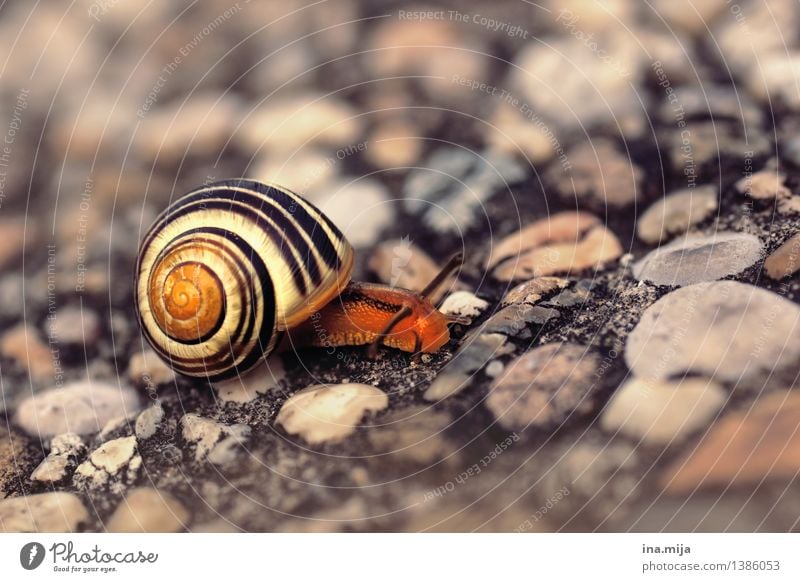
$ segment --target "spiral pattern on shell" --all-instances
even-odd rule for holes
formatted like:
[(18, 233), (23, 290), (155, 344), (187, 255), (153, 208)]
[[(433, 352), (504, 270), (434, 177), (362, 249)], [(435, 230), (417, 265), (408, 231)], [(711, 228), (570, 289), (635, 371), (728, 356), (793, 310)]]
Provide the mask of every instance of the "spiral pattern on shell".
[(158, 218), (142, 240), (136, 270), (136, 306), (143, 333), (155, 351), (177, 371), (185, 375), (220, 380), (241, 374), (273, 350), (282, 332), (301, 323), (341, 292), (350, 280), (354, 251), (340, 231), (314, 206), (296, 194), (280, 187), (244, 179), (219, 181), (196, 189), (174, 202)]

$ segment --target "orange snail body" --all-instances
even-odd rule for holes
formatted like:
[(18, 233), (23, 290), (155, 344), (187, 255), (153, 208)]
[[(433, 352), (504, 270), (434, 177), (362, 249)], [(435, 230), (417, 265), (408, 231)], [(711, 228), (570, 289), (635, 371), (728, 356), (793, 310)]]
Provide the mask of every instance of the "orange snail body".
[(425, 297), (460, 263), (454, 259), (422, 293), (350, 281), (355, 252), (339, 230), (318, 209), (297, 194), (278, 186), (245, 179), (232, 179), (201, 186), (180, 198), (164, 211), (142, 239), (136, 271), (136, 308), (143, 334), (157, 353), (178, 372), (189, 376), (223, 380), (244, 372), (273, 351), (287, 330), (293, 347), (372, 344), (371, 353), (380, 343), (406, 351), (437, 351), (450, 339), (447, 323), (455, 320), (440, 313)]
[[(373, 284), (353, 282), (341, 294), (304, 322), (289, 331), (290, 340), (295, 347), (309, 346), (322, 347), (373, 344), (378, 340), (384, 345), (408, 352), (435, 352), (448, 343), (450, 336), (448, 325), (453, 320), (440, 312), (422, 295), (408, 290)], [(411, 313), (398, 321), (389, 334), (385, 332), (393, 317), (405, 307)]]

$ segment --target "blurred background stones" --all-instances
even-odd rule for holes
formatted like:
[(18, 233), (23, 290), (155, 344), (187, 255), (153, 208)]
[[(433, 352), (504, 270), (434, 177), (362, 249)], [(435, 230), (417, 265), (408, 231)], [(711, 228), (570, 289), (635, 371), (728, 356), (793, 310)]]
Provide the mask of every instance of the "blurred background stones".
[[(510, 531), (797, 530), (800, 516), (797, 451), (800, 207), (800, 12), (793, 0), (761, 0), (494, 2), (360, 0), (260, 2), (211, 0), (189, 6), (116, 0), (16, 2), (0, 10), (0, 238), (0, 531)], [(453, 252), (465, 253), (465, 266), (432, 298), (463, 321), (452, 326), (452, 341), (439, 352), (418, 357), (386, 349), (373, 362), (361, 348), (303, 350), (274, 356), (252, 375), (213, 386), (177, 376), (149, 349), (138, 328), (132, 304), (133, 270), (139, 238), (168, 203), (200, 183), (241, 176), (277, 182), (306, 195), (344, 231), (357, 249), (356, 278), (420, 291)]]

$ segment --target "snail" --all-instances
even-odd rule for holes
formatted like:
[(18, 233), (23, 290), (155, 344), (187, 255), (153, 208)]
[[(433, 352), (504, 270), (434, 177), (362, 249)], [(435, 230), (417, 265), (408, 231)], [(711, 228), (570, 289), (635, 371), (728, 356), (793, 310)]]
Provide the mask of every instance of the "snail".
[(455, 256), (421, 293), (377, 284), (350, 282), (355, 252), (338, 228), (322, 212), (300, 196), (280, 186), (244, 179), (231, 179), (198, 187), (171, 204), (157, 219), (142, 239), (135, 271), (135, 306), (143, 334), (156, 352), (180, 374), (220, 381), (243, 373), (274, 351), (281, 341), (294, 347), (323, 347), (370, 344), (368, 355), (374, 356), (380, 344), (410, 352), (436, 352), (450, 340), (448, 324), (463, 320), (440, 313), (427, 297), (461, 264), (461, 256)]

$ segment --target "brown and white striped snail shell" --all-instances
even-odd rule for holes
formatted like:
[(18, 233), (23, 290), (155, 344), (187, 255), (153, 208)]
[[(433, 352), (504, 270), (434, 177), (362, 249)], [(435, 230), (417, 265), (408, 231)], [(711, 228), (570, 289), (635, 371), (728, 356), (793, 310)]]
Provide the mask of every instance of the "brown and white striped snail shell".
[(135, 302), (143, 333), (156, 352), (181, 374), (217, 381), (245, 372), (274, 349), (282, 332), (299, 324), (343, 291), (350, 280), (355, 251), (336, 226), (314, 206), (296, 194), (280, 187), (245, 179), (232, 179), (201, 186), (176, 201), (159, 216), (142, 240), (136, 268)]

